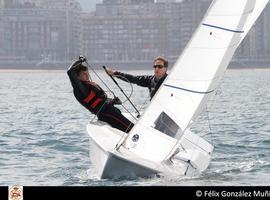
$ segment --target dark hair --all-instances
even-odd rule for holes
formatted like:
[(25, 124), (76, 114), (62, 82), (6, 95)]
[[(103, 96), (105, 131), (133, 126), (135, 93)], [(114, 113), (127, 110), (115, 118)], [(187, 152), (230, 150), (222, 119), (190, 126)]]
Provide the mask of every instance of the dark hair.
[(76, 73), (78, 77), (81, 71), (86, 71), (88, 68), (85, 66), (81, 64), (77, 66), (74, 70)]
[(164, 67), (167, 68), (168, 68), (169, 63), (168, 60), (163, 57), (159, 56), (157, 58), (156, 57), (154, 61), (155, 63), (158, 59), (159, 60), (164, 62)]

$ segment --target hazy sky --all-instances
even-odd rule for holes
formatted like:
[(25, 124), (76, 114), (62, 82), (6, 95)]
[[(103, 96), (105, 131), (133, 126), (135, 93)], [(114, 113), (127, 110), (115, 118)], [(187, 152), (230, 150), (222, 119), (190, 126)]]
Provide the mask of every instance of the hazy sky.
[(82, 5), (82, 9), (86, 11), (90, 11), (89, 10), (93, 11), (95, 8), (96, 3), (100, 3), (103, 1), (101, 0), (78, 0), (81, 4)]

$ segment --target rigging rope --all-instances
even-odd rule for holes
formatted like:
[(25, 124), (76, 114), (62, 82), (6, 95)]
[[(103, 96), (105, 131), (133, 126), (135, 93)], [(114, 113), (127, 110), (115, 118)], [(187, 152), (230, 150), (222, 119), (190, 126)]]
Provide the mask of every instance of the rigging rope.
[(128, 98), (129, 98), (130, 99), (133, 93), (133, 86), (129, 80), (123, 76), (119, 75), (113, 75), (111, 76), (116, 77), (121, 79), (125, 79), (125, 82), (128, 82), (130, 86), (131, 90), (130, 95), (129, 95), (127, 99), (127, 96), (126, 99), (122, 102), (123, 104), (127, 101), (128, 101)]
[[(127, 139), (129, 135), (129, 133), (127, 134), (123, 134), (120, 138), (118, 142), (116, 143), (115, 150), (116, 148), (117, 152), (124, 143)], [(139, 110), (141, 113), (142, 110), (145, 106), (147, 101), (149, 101), (149, 98), (148, 100), (149, 97), (147, 97)], [(136, 120), (138, 120), (137, 117)]]
[(108, 73), (106, 68), (107, 67), (103, 66), (104, 69), (113, 81), (118, 87), (120, 90), (124, 95), (136, 111), (138, 113), (138, 117), (140, 117), (140, 113), (133, 103), (131, 101), (127, 96), (125, 92), (123, 90), (119, 85), (115, 79), (114, 79), (112, 75)]
[(89, 68), (90, 69), (91, 69), (98, 78), (104, 85), (113, 95), (115, 98), (116, 96), (114, 93), (109, 87), (102, 79), (97, 73), (89, 64), (85, 58), (86, 65), (87, 64)]
[[(115, 93), (113, 92), (105, 82), (90, 65), (87, 61), (86, 59), (82, 60), (83, 61), (86, 63), (90, 70), (91, 69), (97, 77), (104, 85), (108, 90), (110, 92), (113, 94), (114, 98), (116, 97)], [(133, 116), (131, 112), (123, 105), (123, 102), (121, 105), (127, 112), (128, 113), (130, 114), (133, 119), (138, 120), (135, 116)], [(129, 97), (126, 96), (127, 100), (126, 98), (126, 101), (124, 101), (125, 103), (128, 99), (130, 102)], [(94, 118), (90, 121), (93, 121), (96, 117), (95, 115)], [(132, 93), (133, 91), (133, 86), (132, 88)], [(131, 92), (131, 94), (130, 97), (132, 94)], [(102, 107), (104, 106), (103, 104)]]

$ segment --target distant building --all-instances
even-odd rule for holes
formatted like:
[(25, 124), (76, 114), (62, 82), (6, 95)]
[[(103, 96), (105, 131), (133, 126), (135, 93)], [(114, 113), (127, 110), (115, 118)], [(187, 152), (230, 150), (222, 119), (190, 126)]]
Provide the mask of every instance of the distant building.
[(234, 62), (241, 66), (245, 66), (246, 64), (255, 65), (257, 64), (262, 65), (269, 65), (270, 61), (270, 5), (268, 4), (265, 9), (252, 28), (246, 37), (238, 48), (233, 59)]
[[(35, 60), (39, 61), (44, 60), (58, 61), (56, 60), (70, 60), (79, 53), (80, 47), (79, 41), (80, 35), (80, 15), (81, 11), (79, 6), (76, 1), (69, 1), (67, 5), (66, 1), (62, 1), (62, 5), (58, 4), (49, 8), (50, 2), (52, 3), (55, 1), (43, 0), (42, 2), (26, 0), (24, 1), (19, 1), (18, 4), (14, 4), (9, 8), (4, 9), (2, 12), (2, 40), (3, 46), (2, 51), (0, 51), (1, 60), (12, 58), (16, 60), (26, 60), (28, 61)], [(40, 3), (37, 6), (36, 3)]]
[(164, 1), (144, 0), (104, 0), (102, 4), (97, 4), (95, 13), (83, 16), (83, 41), (82, 50), (87, 56), (93, 60), (100, 61), (138, 62), (151, 61), (157, 56), (161, 55), (167, 57), (172, 61), (176, 60), (190, 38), (193, 31), (196, 28), (209, 5), (212, 0), (206, 0), (198, 2), (197, 0), (186, 0), (182, 2), (172, 1)]
[(1, 46), (0, 51), (0, 56), (4, 54), (3, 48), (4, 46), (3, 47), (4, 43), (4, 39), (3, 34), (4, 34), (3, 23), (3, 14), (4, 4), (4, 0), (0, 0), (0, 48)]
[(1, 8), (5, 8), (12, 7), (13, 3), (14, 5), (14, 0), (0, 0), (0, 2)]
[(0, 9), (3, 9), (4, 7), (4, 0), (0, 0)]

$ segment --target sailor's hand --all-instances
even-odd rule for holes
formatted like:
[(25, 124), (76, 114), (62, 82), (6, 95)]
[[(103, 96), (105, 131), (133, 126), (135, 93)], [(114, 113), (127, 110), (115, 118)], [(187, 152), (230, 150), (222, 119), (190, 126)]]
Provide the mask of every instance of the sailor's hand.
[(80, 55), (78, 60), (82, 62), (84, 62), (88, 60), (84, 57), (86, 56)]
[(105, 70), (107, 74), (111, 76), (114, 75), (114, 71), (111, 69), (109, 68), (105, 68), (107, 69)]
[(113, 106), (114, 105), (121, 105), (122, 104), (121, 100), (117, 97), (114, 97), (111, 102)]

